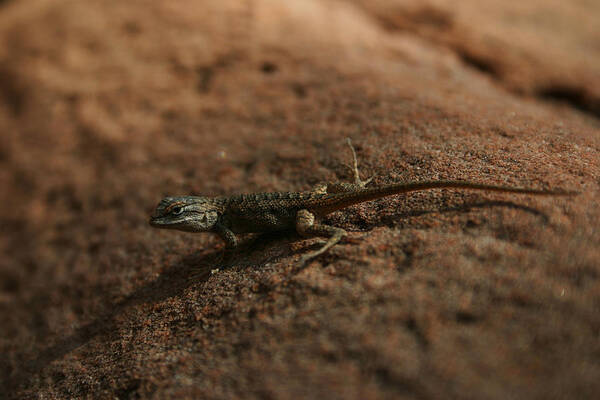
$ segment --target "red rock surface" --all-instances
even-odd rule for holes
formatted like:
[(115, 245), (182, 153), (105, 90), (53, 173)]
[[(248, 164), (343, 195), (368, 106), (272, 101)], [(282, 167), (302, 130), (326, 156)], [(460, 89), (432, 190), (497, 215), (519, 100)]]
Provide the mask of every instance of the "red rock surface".
[[(409, 1), (137, 1), (12, 0), (0, 3), (0, 353), (0, 388), (7, 398), (325, 398), (336, 399), (437, 398), (592, 398), (600, 389), (600, 207), (598, 203), (600, 179), (600, 35), (598, 2)], [(438, 190), (384, 199), (333, 214), (326, 221), (351, 231), (351, 238), (298, 272), (295, 261), (314, 242), (297, 240), (293, 235), (250, 238), (229, 269), (210, 275), (223, 246), (215, 236), (152, 230), (147, 224), (148, 215), (162, 195), (180, 193), (229, 194), (244, 192), (307, 189), (321, 181), (348, 179), (346, 135), (354, 140), (364, 176), (376, 174), (375, 182), (451, 178), (534, 187), (559, 187), (582, 191), (575, 198), (550, 198)]]

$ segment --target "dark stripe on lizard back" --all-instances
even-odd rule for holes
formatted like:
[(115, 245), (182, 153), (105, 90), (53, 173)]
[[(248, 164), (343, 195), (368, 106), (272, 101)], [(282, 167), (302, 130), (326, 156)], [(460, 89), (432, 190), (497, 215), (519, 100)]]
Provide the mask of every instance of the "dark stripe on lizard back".
[(293, 207), (294, 208), (304, 208), (310, 202), (319, 201), (331, 195), (321, 193), (307, 192), (269, 192), (265, 193), (240, 194), (232, 196), (227, 199), (227, 206), (234, 208), (263, 209), (281, 209)]

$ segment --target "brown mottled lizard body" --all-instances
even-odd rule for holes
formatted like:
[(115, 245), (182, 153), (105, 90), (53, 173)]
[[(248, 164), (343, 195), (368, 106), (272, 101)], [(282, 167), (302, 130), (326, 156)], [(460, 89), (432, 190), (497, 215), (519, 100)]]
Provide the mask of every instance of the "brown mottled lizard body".
[(546, 190), (489, 185), (462, 181), (429, 181), (409, 183), (399, 183), (370, 188), (365, 187), (370, 180), (361, 181), (358, 172), (355, 152), (348, 140), (353, 156), (354, 184), (340, 183), (321, 185), (310, 192), (278, 192), (234, 195), (229, 197), (208, 197), (190, 196), (166, 197), (158, 205), (150, 223), (153, 227), (196, 232), (215, 232), (224, 240), (228, 249), (234, 249), (237, 245), (236, 233), (255, 233), (295, 229), (302, 237), (328, 237), (327, 241), (321, 248), (302, 257), (302, 263), (325, 252), (346, 235), (346, 231), (337, 227), (315, 223), (315, 219), (352, 205), (388, 196), (422, 190), (442, 188), (467, 189), (537, 195), (572, 195), (576, 192), (557, 190)]

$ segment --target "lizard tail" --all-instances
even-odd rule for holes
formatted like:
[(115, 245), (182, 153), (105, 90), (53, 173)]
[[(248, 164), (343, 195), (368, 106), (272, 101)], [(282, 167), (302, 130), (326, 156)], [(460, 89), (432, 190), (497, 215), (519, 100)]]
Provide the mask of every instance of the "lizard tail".
[(361, 189), (357, 191), (338, 193), (332, 195), (324, 201), (317, 207), (322, 215), (356, 204), (388, 196), (423, 190), (444, 188), (459, 189), (466, 189), (498, 192), (515, 193), (549, 196), (567, 196), (579, 194), (574, 191), (523, 188), (483, 184), (460, 181), (428, 181), (409, 183), (399, 183), (370, 188)]

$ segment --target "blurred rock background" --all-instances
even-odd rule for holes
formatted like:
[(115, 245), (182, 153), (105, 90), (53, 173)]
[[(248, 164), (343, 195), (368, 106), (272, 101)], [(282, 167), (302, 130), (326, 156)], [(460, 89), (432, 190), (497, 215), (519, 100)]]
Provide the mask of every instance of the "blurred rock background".
[[(0, 391), (8, 398), (327, 398), (336, 399), (437, 398), (592, 398), (600, 388), (600, 205), (600, 4), (596, 1), (546, 1), (276, 0), (219, 1), (9, 0), (0, 2)], [(211, 194), (308, 189), (318, 182), (349, 178), (346, 136), (353, 138), (364, 176), (376, 175), (375, 182), (446, 178), (535, 187), (558, 187), (582, 191), (578, 197), (555, 199), (455, 191), (429, 191), (363, 204), (326, 219), (352, 232), (353, 243), (342, 243), (298, 273), (294, 262), (312, 243), (289, 237), (262, 237), (247, 243), (229, 269), (210, 275), (223, 246), (215, 236), (151, 230), (146, 219), (163, 194)]]

